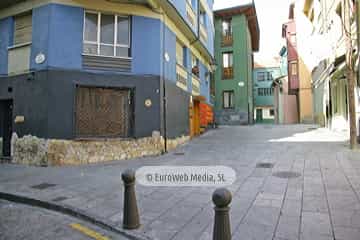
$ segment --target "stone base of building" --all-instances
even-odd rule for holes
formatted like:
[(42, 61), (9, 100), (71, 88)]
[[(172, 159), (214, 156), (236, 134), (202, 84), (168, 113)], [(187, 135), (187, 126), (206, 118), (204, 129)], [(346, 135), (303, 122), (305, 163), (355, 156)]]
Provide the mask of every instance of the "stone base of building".
[[(43, 139), (32, 136), (25, 136), (19, 139), (14, 133), (12, 141), (13, 163), (38, 166), (53, 166), (80, 165), (122, 160), (150, 156), (154, 156), (162, 154), (164, 150), (164, 139), (158, 134), (153, 134), (153, 136), (139, 139), (131, 139), (127, 140), (119, 139), (105, 139), (83, 140), (65, 140)], [(188, 135), (174, 139), (167, 139), (168, 150), (173, 149), (189, 140)]]
[(223, 110), (221, 111), (216, 111), (215, 114), (215, 120), (218, 125), (248, 125), (249, 123), (249, 117), (248, 113), (243, 111), (237, 110)]

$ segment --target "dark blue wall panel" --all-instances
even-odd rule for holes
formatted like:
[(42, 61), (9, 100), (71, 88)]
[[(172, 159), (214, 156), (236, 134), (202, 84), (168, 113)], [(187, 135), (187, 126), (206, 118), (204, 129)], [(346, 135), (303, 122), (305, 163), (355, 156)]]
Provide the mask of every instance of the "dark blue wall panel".
[(8, 48), (11, 44), (12, 46), (13, 34), (13, 20), (12, 16), (7, 18), (3, 19), (0, 20), (0, 75), (6, 75), (8, 72)]

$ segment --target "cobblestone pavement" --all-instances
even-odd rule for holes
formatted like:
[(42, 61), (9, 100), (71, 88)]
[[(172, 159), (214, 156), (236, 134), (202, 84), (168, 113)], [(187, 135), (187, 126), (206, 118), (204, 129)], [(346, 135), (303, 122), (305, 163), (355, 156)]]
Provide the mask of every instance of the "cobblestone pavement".
[[(63, 215), (39, 208), (26, 206), (21, 204), (16, 204), (9, 202), (0, 200), (0, 240), (18, 240), (22, 239), (31, 240), (50, 240), (48, 239), (57, 240), (90, 240), (97, 236), (99, 240), (124, 240), (127, 239), (106, 231), (90, 224)], [(71, 227), (71, 224), (77, 224), (74, 226), (80, 226), (81, 229), (86, 228), (85, 233), (84, 230), (80, 231), (75, 228)]]
[[(99, 165), (57, 168), (39, 168), (10, 165), (0, 165), (0, 191), (18, 194), (45, 200), (59, 202), (79, 208), (93, 215), (101, 217), (121, 226), (123, 189), (119, 174), (128, 167), (135, 168), (146, 165), (223, 165), (235, 168), (237, 175), (237, 181), (229, 188), (233, 194), (233, 200), (231, 206), (231, 224), (233, 239), (248, 240), (331, 240), (360, 240), (360, 152), (348, 151), (346, 133), (336, 133), (306, 125), (275, 126), (271, 125), (258, 125), (245, 127), (223, 127), (211, 131), (176, 150), (184, 155), (171, 153), (158, 157), (152, 157)], [(155, 239), (190, 240), (207, 240), (212, 238), (213, 208), (211, 197), (214, 187), (186, 187), (182, 188), (158, 187), (146, 187), (137, 185), (137, 194), (143, 227), (138, 231)], [(57, 184), (47, 189), (39, 190), (30, 187), (42, 183)], [(257, 168), (256, 164), (265, 162), (274, 164), (273, 168)], [(289, 175), (288, 171), (296, 173)]]

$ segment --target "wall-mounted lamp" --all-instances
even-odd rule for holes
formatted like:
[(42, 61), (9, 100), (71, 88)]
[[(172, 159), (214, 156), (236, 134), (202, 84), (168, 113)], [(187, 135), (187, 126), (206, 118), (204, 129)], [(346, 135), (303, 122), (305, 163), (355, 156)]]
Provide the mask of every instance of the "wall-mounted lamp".
[(31, 81), (35, 80), (35, 72), (30, 72), (27, 77), (28, 82), (29, 81)]

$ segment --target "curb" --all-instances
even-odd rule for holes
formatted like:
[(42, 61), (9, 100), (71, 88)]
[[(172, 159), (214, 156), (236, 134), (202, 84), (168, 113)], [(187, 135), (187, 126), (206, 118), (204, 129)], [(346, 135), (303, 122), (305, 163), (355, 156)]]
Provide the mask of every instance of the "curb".
[(0, 199), (16, 203), (24, 204), (26, 205), (43, 208), (49, 210), (57, 212), (73, 217), (77, 218), (84, 221), (98, 226), (114, 233), (122, 235), (127, 238), (131, 240), (153, 240), (146, 236), (132, 232), (127, 231), (118, 227), (111, 223), (107, 223), (105, 219), (98, 217), (93, 216), (89, 214), (82, 210), (67, 205), (55, 203), (27, 197), (4, 192), (0, 192)]

